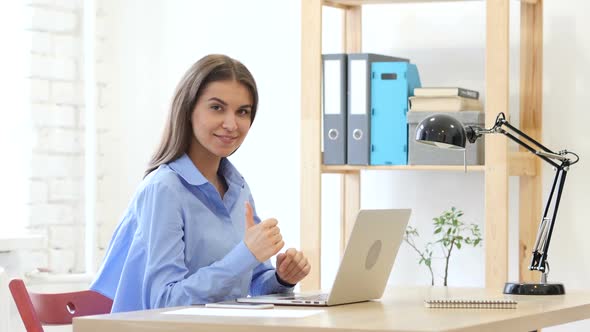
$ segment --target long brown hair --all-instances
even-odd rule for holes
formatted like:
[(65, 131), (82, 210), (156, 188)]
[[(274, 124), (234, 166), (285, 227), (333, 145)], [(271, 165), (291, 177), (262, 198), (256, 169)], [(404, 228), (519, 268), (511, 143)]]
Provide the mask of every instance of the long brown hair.
[(187, 152), (193, 135), (191, 123), (191, 115), (198, 99), (202, 92), (208, 84), (215, 81), (234, 80), (244, 85), (249, 91), (253, 100), (251, 112), (251, 124), (254, 120), (258, 103), (258, 93), (255, 81), (249, 70), (240, 62), (225, 55), (211, 54), (202, 58), (190, 67), (181, 80), (176, 88), (160, 144), (151, 158), (144, 176), (146, 176), (161, 165), (175, 160)]

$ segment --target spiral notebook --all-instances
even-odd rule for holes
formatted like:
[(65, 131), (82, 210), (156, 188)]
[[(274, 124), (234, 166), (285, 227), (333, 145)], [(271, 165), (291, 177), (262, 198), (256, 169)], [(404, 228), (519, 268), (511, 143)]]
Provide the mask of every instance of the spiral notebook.
[(467, 308), (490, 309), (516, 309), (518, 302), (514, 300), (510, 299), (465, 299), (458, 298), (454, 299), (428, 299), (424, 301), (424, 305), (428, 308)]

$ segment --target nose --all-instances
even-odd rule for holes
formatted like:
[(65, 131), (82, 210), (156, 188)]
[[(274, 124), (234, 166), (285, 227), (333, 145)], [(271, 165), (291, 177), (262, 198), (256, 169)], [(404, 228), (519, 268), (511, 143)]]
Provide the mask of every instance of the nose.
[(227, 112), (227, 113), (223, 120), (224, 120), (222, 126), (225, 130), (232, 131), (236, 130), (237, 128), (236, 115), (231, 112)]

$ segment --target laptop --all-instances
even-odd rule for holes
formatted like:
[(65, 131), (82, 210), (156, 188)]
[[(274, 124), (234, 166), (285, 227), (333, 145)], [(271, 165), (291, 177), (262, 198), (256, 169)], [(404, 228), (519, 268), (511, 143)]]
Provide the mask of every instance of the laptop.
[(411, 212), (411, 209), (385, 209), (383, 210), (360, 210), (357, 217), (332, 287), (330, 293), (312, 293), (274, 294), (242, 298), (238, 298), (236, 302), (251, 303), (268, 303), (286, 305), (321, 306), (329, 306), (367, 301), (382, 298), (396, 256), (404, 236)]

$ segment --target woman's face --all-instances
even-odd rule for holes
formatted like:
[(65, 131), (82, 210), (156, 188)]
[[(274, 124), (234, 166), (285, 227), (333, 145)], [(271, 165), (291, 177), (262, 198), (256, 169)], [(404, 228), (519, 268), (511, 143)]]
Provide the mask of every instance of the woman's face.
[(251, 126), (252, 97), (246, 86), (233, 80), (215, 81), (210, 83), (205, 87), (197, 101), (191, 116), (191, 121), (194, 138), (191, 143), (198, 150), (202, 150), (220, 158), (229, 156), (242, 144)]

